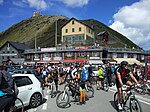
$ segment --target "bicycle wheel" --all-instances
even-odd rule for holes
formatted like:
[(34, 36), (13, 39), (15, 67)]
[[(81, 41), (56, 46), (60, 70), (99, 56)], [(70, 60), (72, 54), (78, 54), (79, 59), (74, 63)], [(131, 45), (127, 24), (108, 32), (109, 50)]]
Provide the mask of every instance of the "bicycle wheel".
[(117, 97), (118, 93), (117, 91), (114, 95), (114, 104), (117, 110), (118, 108), (118, 106), (116, 105), (118, 105), (117, 101)]
[(17, 112), (17, 110), (20, 110), (20, 112), (24, 112), (24, 105), (21, 99), (19, 98), (17, 98), (15, 102), (15, 105), (13, 109), (12, 108), (12, 112)]
[(130, 101), (129, 105), (130, 109), (130, 112), (142, 112), (142, 108), (141, 108), (140, 104), (137, 99), (133, 98), (131, 98)]
[(68, 93), (64, 91), (60, 93), (59, 93), (56, 99), (56, 103), (58, 107), (63, 108), (65, 108), (69, 103), (70, 98)]
[(87, 88), (85, 90), (86, 94), (88, 98), (92, 98), (94, 95), (94, 88), (92, 86), (88, 85), (87, 84)]
[(107, 78), (105, 78), (104, 81), (104, 90), (107, 91), (109, 90), (109, 86)]
[[(70, 95), (68, 96), (72, 96), (72, 92), (69, 87), (69, 84), (66, 84), (64, 88), (64, 90), (66, 90), (68, 91), (66, 92)], [(66, 88), (67, 88), (68, 89), (66, 89)]]
[(52, 82), (51, 91), (51, 98), (53, 98), (54, 94), (54, 84)]
[[(118, 107), (118, 101), (117, 103), (118, 97), (118, 93), (117, 91), (114, 95), (114, 106), (115, 106), (117, 110), (119, 110)], [(123, 101), (120, 95), (120, 104), (123, 108), (124, 104)]]

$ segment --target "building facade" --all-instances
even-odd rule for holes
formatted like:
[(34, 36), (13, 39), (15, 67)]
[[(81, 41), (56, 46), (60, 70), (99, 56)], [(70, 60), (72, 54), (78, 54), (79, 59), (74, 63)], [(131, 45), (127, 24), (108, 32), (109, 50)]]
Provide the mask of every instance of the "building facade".
[(71, 46), (74, 45), (93, 45), (94, 43), (95, 38), (94, 36), (94, 32), (92, 28), (84, 23), (74, 18), (72, 18), (64, 25), (63, 26), (61, 30), (62, 34), (61, 37), (62, 43), (68, 46), (71, 45)]
[(15, 42), (11, 42), (7, 41), (1, 48), (0, 46), (0, 64), (5, 64), (8, 60), (13, 59), (11, 60), (16, 59), (24, 58), (23, 52), (24, 54), (25, 49), (29, 49), (29, 47), (22, 43)]
[(107, 58), (107, 60), (111, 60), (117, 58), (127, 59), (128, 58), (133, 58), (139, 61), (144, 62), (146, 57), (149, 55), (150, 55), (150, 53), (147, 53), (146, 55), (145, 51), (129, 49), (111, 48), (104, 48), (108, 50), (107, 55), (107, 57), (103, 57), (103, 51), (104, 47), (84, 47), (80, 46), (82, 47), (71, 47), (49, 48), (42, 48), (37, 51), (33, 50), (35, 49), (29, 50), (25, 50), (24, 56), (25, 54), (25, 60), (29, 62), (34, 62), (51, 63), (57, 63), (62, 62), (60, 63), (78, 62), (85, 62), (90, 60), (94, 60), (101, 61), (105, 58)]

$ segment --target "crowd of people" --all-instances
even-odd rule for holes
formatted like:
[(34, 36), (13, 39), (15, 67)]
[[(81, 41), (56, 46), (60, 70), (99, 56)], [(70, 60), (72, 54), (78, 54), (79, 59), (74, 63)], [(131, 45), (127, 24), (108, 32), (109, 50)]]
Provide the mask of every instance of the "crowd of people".
[[(56, 91), (58, 91), (58, 86), (64, 83), (66, 79), (77, 79), (79, 83), (80, 98), (79, 102), (82, 106), (82, 104), (86, 104), (85, 83), (85, 81), (88, 81), (91, 85), (93, 80), (90, 79), (95, 78), (97, 83), (97, 80), (100, 88), (96, 88), (98, 89), (102, 88), (103, 90), (103, 82), (104, 78), (107, 78), (109, 86), (111, 87), (113, 78), (115, 78), (115, 81), (118, 93), (118, 107), (121, 111), (122, 108), (121, 108), (119, 100), (121, 92), (121, 86), (122, 88), (123, 84), (128, 85), (132, 85), (133, 83), (137, 84), (140, 78), (145, 78), (145, 74), (143, 71), (142, 67), (136, 64), (129, 66), (128, 62), (124, 61), (117, 65), (112, 65), (109, 63), (106, 64), (94, 65), (99, 68), (96, 76), (91, 67), (94, 66), (90, 64), (88, 68), (85, 68), (85, 66), (83, 63), (77, 64), (70, 64), (66, 66), (61, 65), (63, 64), (57, 65), (41, 65), (36, 67), (36, 69), (41, 76), (46, 86), (50, 89), (51, 86), (50, 85), (54, 80)], [(4, 89), (5, 84), (4, 86), (2, 75), (3, 77), (3, 73), (4, 72), (0, 71), (0, 91), (5, 92)], [(11, 103), (9, 102), (8, 105), (6, 100), (6, 103), (2, 105), (0, 104), (0, 111), (9, 106), (10, 108)], [(0, 96), (0, 103), (1, 101), (2, 100), (4, 100), (5, 94), (4, 96)], [(7, 100), (14, 100), (12, 98), (13, 97), (8, 97), (11, 98)]]

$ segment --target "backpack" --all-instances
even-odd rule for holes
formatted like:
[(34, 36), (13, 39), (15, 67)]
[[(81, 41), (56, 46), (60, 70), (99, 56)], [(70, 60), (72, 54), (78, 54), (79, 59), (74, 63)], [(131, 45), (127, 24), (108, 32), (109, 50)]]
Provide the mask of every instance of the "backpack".
[(102, 71), (102, 76), (106, 77), (107, 75), (106, 70), (104, 68)]
[(15, 99), (16, 97), (17, 99), (17, 96), (19, 92), (19, 91), (13, 78), (10, 74), (5, 71), (0, 71), (1, 76), (2, 74), (2, 80), (4, 81), (0, 81), (4, 83), (5, 83), (5, 87), (0, 87), (0, 90), (7, 94), (8, 95), (13, 95)]
[(83, 81), (84, 81), (88, 80), (89, 74), (88, 70), (82, 69), (80, 80)]

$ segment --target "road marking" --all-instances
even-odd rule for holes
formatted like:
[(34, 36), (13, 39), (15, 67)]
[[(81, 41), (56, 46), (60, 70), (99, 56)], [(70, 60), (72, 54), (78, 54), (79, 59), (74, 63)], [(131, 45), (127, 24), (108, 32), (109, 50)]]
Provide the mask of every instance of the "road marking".
[(47, 108), (47, 103), (44, 103), (42, 109), (42, 110), (46, 110)]
[(33, 109), (27, 110), (27, 112), (33, 112), (37, 111), (37, 108)]
[(148, 105), (150, 105), (150, 103), (147, 102), (142, 100), (138, 99), (139, 101)]
[(51, 92), (50, 91), (48, 88), (47, 93), (47, 94)]
[[(44, 103), (42, 109), (42, 110), (46, 110), (47, 108), (47, 103)], [(48, 100), (49, 95), (47, 95), (46, 94), (45, 99)]]
[[(140, 97), (137, 96), (138, 101), (139, 101), (148, 105), (150, 105), (150, 103), (145, 101), (141, 100), (143, 98), (139, 99)], [(117, 91), (110, 89), (109, 88), (110, 91), (115, 93)]]
[(46, 99), (48, 100), (49, 95), (46, 95), (45, 98)]

